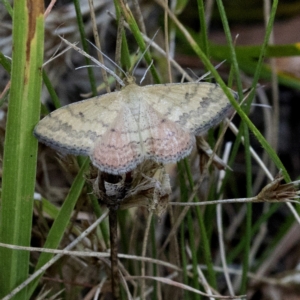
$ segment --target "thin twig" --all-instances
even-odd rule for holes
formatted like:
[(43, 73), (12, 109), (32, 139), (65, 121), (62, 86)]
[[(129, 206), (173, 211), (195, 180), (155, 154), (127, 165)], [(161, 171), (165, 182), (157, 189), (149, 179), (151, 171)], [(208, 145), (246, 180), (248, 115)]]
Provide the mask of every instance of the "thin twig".
[[(122, 46), (122, 42), (124, 30), (124, 16), (122, 12), (121, 10), (118, 22), (118, 26), (117, 33), (116, 41), (115, 60), (116, 64), (118, 64), (121, 68), (121, 58)], [(120, 86), (117, 82), (117, 87), (116, 85), (117, 90), (120, 90)], [(119, 76), (120, 76), (120, 72), (118, 68), (116, 71), (118, 75)]]
[(57, 0), (51, 0), (51, 1), (44, 13), (44, 18), (46, 19), (50, 13)]
[(112, 292), (114, 299), (115, 300), (121, 299), (120, 298), (120, 280), (119, 276), (118, 259), (118, 241), (117, 226), (118, 228), (117, 219), (117, 209), (114, 207), (112, 207), (109, 212), (109, 222), (110, 232), (111, 254), (111, 280)]
[[(195, 293), (201, 295), (208, 297), (212, 296), (212, 295), (209, 295), (191, 287), (184, 284), (180, 283), (176, 281), (171, 280), (168, 278), (162, 277), (144, 276), (145, 277), (139, 276), (128, 276), (130, 277), (126, 277), (126, 279), (143, 279), (141, 278), (158, 281), (167, 284), (184, 289)], [(235, 296), (229, 296), (213, 295), (214, 299), (215, 298), (220, 299), (234, 299), (243, 298), (247, 297), (245, 295)]]
[[(153, 217), (153, 213), (152, 209), (149, 213), (147, 222), (146, 229), (144, 233), (144, 236), (142, 250), (142, 256), (146, 256), (146, 252), (147, 248), (149, 234), (151, 226), (151, 222)], [(142, 279), (141, 284), (141, 299), (143, 300), (147, 299), (145, 297), (145, 281), (146, 280)], [(145, 276), (145, 262), (142, 262), (141, 271), (141, 275), (144, 276)]]

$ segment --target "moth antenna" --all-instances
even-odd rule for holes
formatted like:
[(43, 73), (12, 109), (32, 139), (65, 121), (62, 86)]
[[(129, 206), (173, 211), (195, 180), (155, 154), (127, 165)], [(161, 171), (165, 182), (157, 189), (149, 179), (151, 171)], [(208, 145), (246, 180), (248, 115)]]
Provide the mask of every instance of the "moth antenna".
[(142, 83), (146, 76), (146, 75), (151, 67), (153, 63), (153, 59), (150, 64), (146, 70), (143, 76), (140, 81), (140, 85)]
[[(140, 58), (137, 62), (135, 67), (134, 68), (132, 72), (132, 74), (133, 76), (135, 72), (142, 59), (144, 58), (146, 52), (147, 52), (155, 38), (158, 33), (159, 30), (157, 30), (154, 35), (152, 39), (149, 42), (146, 48), (142, 54)], [(150, 65), (151, 65), (153, 61), (152, 61)]]
[(64, 42), (78, 52), (92, 60), (93, 62), (99, 66), (104, 69), (118, 81), (121, 86), (125, 86), (125, 85), (121, 78), (114, 73), (116, 72), (114, 72), (107, 67), (103, 64), (98, 61), (98, 60), (91, 56), (81, 49), (68, 41), (62, 37), (60, 36), (59, 36)]
[[(199, 78), (198, 78), (196, 82), (199, 82), (203, 79), (210, 75), (212, 73), (209, 71), (203, 75)], [(217, 69), (227, 60), (223, 60), (223, 61), (216, 65), (215, 68), (216, 69)]]
[(125, 75), (125, 77), (127, 76), (126, 72), (115, 62), (109, 57), (99, 49), (97, 48), (95, 44), (94, 44), (88, 40), (87, 39), (85, 40), (89, 43), (99, 52), (108, 60), (116, 67)]

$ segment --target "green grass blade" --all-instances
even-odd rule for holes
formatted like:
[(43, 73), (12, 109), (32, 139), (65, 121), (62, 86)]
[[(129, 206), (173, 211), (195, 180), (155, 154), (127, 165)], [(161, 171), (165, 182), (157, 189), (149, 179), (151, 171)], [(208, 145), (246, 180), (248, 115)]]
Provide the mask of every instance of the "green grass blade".
[[(83, 49), (86, 53), (90, 52), (88, 50), (88, 42), (87, 44), (85, 33), (83, 20), (81, 11), (80, 6), (80, 1), (78, 0), (73, 0), (76, 13), (77, 21), (78, 26), (81, 39), (82, 47), (83, 45)], [(97, 94), (97, 88), (95, 79), (92, 68), (87, 68), (89, 79), (91, 85), (91, 89), (95, 97)], [(89, 58), (85, 57), (86, 64), (89, 65), (91, 64)]]
[(11, 71), (11, 64), (9, 60), (3, 55), (4, 54), (0, 52), (0, 63), (4, 68), (6, 71), (10, 73)]
[[(33, 202), (33, 196), (35, 184), (37, 149), (37, 141), (33, 136), (32, 131), (39, 118), (41, 86), (42, 79), (41, 74), (41, 68), (43, 60), (44, 28), (44, 1), (21, 0), (14, 3), (14, 15), (13, 32), (13, 46), (11, 80), (11, 86), (8, 110), (3, 165), (3, 181), (0, 232), (0, 242), (25, 246), (30, 245)], [(28, 276), (29, 262), (29, 253), (1, 248), (0, 253), (0, 285), (0, 297), (5, 295)], [(25, 289), (13, 299), (27, 299)]]
[(209, 56), (209, 46), (207, 28), (206, 23), (205, 12), (205, 8), (203, 0), (197, 0), (198, 7), (198, 11), (200, 23), (200, 27), (201, 33), (200, 38), (201, 42), (201, 46), (205, 55)]
[(50, 80), (45, 71), (44, 69), (42, 74), (43, 76), (43, 81), (51, 97), (53, 103), (56, 109), (60, 108), (61, 106), (59, 99), (55, 91), (55, 90), (52, 85)]

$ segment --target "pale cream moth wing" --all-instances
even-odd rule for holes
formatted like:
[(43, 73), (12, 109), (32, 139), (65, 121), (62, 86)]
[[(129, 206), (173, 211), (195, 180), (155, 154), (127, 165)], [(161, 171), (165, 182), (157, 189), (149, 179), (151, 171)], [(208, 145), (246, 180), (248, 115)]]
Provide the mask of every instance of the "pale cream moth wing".
[(140, 101), (139, 121), (138, 123), (140, 127), (139, 130), (141, 136), (142, 146), (145, 158), (154, 160), (165, 164), (175, 162), (190, 154), (191, 151), (194, 144), (194, 136), (177, 124), (169, 120), (152, 107), (145, 101)]
[[(166, 118), (178, 124), (193, 134), (198, 135), (206, 131), (213, 126), (219, 123), (233, 109), (227, 97), (222, 90), (217, 84), (201, 82), (202, 83), (190, 83), (170, 84), (146, 86), (142, 96), (145, 102), (146, 101), (156, 110), (160, 112)], [(237, 99), (237, 92), (231, 91), (235, 98)]]
[(121, 108), (120, 102), (122, 99), (119, 92), (115, 92), (74, 103), (63, 107), (52, 112), (40, 121), (36, 126), (34, 130), (34, 134), (38, 139), (41, 142), (63, 153), (68, 153), (76, 155), (90, 155), (94, 148), (96, 140), (100, 139), (108, 129), (117, 117)]
[(121, 108), (118, 115), (102, 137), (97, 140), (94, 146), (94, 149), (90, 156), (93, 164), (101, 169), (101, 170), (111, 174), (119, 174), (128, 172), (135, 168), (140, 163), (145, 159), (142, 149), (142, 144), (138, 125), (130, 109), (124, 102), (120, 103)]

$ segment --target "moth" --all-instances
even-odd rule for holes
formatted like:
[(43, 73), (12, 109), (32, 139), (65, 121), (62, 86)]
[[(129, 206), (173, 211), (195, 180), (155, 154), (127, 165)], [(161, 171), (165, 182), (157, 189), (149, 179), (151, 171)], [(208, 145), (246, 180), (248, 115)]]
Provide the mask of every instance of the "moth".
[[(68, 105), (58, 109), (48, 115), (37, 124), (34, 130), (35, 137), (41, 142), (63, 153), (89, 156), (93, 164), (102, 171), (114, 175), (126, 173), (134, 169), (142, 162), (148, 159), (165, 164), (176, 162), (189, 155), (195, 142), (195, 135), (200, 135), (218, 123), (232, 111), (232, 106), (223, 91), (217, 84), (204, 82), (198, 83), (182, 83), (139, 86), (135, 83), (134, 77), (128, 76), (125, 85), (121, 90)], [(237, 93), (231, 90), (232, 95), (237, 99)]]

